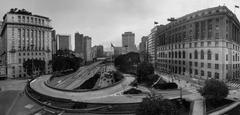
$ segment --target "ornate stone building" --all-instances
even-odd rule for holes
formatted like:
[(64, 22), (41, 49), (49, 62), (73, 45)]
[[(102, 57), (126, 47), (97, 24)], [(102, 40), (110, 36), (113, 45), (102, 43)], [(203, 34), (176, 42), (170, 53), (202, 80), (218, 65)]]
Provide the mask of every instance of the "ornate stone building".
[(41, 16), (32, 14), (32, 13), (25, 10), (11, 9), (9, 12), (4, 15), (3, 20), (2, 28), (0, 33), (1, 39), (1, 43), (2, 47), (0, 51), (0, 53), (3, 57), (3, 65), (6, 66), (7, 70), (7, 76), (10, 78), (22, 77), (26, 77), (27, 76), (26, 72), (23, 67), (23, 64), (26, 60), (31, 59), (36, 59), (45, 61), (45, 72), (46, 74), (51, 72), (51, 65), (49, 62), (52, 60), (51, 33), (52, 28), (50, 22), (52, 21), (47, 17)]
[(226, 6), (220, 6), (218, 7), (210, 8), (202, 10), (186, 15), (175, 20), (170, 23), (165, 25), (159, 29), (158, 34), (156, 41), (156, 60), (157, 70), (164, 72), (173, 73), (190, 77), (197, 77), (205, 79), (213, 78), (215, 79), (226, 80), (239, 79), (240, 72), (240, 62), (239, 58), (240, 52), (240, 44), (239, 33), (240, 25), (238, 20), (235, 14), (229, 10)]

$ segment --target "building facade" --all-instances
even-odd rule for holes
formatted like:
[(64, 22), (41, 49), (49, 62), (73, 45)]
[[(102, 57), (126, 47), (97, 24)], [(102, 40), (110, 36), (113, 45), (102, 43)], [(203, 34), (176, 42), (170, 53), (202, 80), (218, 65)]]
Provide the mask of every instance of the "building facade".
[(91, 48), (92, 52), (91, 50), (92, 59), (95, 58), (103, 57), (104, 55), (104, 50), (102, 45), (96, 45)]
[(137, 49), (135, 43), (135, 34), (131, 32), (126, 32), (122, 34), (122, 41), (123, 53), (125, 54), (129, 52), (137, 52)]
[(84, 35), (77, 32), (76, 34), (75, 32), (75, 52), (79, 54), (85, 61), (90, 61), (92, 60), (92, 56), (91, 51), (92, 50), (91, 47), (91, 37), (85, 36)]
[(147, 47), (147, 43), (148, 37), (147, 36), (143, 36), (141, 39), (141, 42), (139, 44), (139, 52), (143, 52), (147, 50), (146, 45)]
[(183, 16), (168, 24), (163, 26), (163, 28), (159, 30), (158, 34), (156, 52), (157, 61), (156, 63), (158, 71), (169, 72), (190, 77), (196, 77), (204, 79), (211, 79), (211, 78), (223, 80), (228, 80), (239, 79), (240, 72), (240, 62), (239, 58), (240, 52), (240, 36), (239, 32), (240, 26), (239, 22), (237, 18), (227, 7), (223, 6), (216, 7), (202, 10)]
[(56, 54), (57, 49), (57, 45), (56, 32), (54, 29), (51, 34), (52, 38), (52, 53), (53, 55)]
[(33, 15), (32, 13), (27, 11), (23, 9), (24, 10), (11, 9), (9, 12), (4, 15), (2, 27), (0, 35), (1, 37), (1, 44), (2, 48), (0, 53), (3, 59), (3, 66), (5, 66), (7, 75), (10, 78), (22, 77), (26, 77), (27, 76), (26, 72), (23, 67), (23, 64), (26, 60), (31, 59), (35, 59), (42, 60), (46, 62), (45, 67), (45, 73), (49, 73), (53, 70), (51, 70), (51, 66), (49, 63), (52, 59), (51, 32), (52, 29), (51, 24), (51, 20), (47, 17), (37, 15)]
[(122, 52), (123, 48), (121, 47), (112, 47), (114, 48), (113, 51), (114, 49), (114, 54), (112, 55), (117, 56), (123, 54)]
[(57, 43), (57, 50), (63, 50), (68, 49), (66, 50), (71, 50), (71, 36), (69, 35), (62, 35), (58, 34), (56, 35)]
[(161, 27), (164, 27), (161, 25), (159, 26), (155, 26), (155, 27), (151, 29), (151, 32), (148, 36), (148, 38), (146, 42), (146, 45), (147, 49), (146, 47), (148, 57), (148, 61), (153, 64), (155, 64), (156, 60), (156, 55), (157, 57), (156, 52), (157, 52), (156, 47), (157, 49), (156, 44), (156, 40), (158, 36), (157, 36), (159, 31)]

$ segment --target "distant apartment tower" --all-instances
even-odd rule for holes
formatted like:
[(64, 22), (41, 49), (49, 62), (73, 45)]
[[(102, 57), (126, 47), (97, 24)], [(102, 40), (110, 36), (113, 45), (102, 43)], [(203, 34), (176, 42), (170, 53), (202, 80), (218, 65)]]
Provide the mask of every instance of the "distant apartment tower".
[(135, 34), (131, 32), (126, 32), (122, 34), (122, 43), (123, 53), (133, 52), (137, 52), (137, 49), (135, 43)]
[(147, 44), (146, 42), (147, 50), (147, 55), (149, 55), (148, 58), (149, 60), (148, 61), (153, 64), (155, 64), (156, 58), (156, 42), (157, 44), (156, 40), (158, 36), (157, 31), (158, 33), (158, 31), (162, 26), (162, 25), (160, 26), (156, 26), (153, 28), (151, 30), (150, 34), (148, 35)]
[(51, 33), (52, 39), (52, 54), (56, 54), (57, 49), (57, 45), (56, 32), (54, 29)]
[(69, 35), (62, 35), (58, 34), (56, 35), (57, 43), (57, 50), (65, 50), (66, 49), (71, 50), (71, 36)]
[(75, 32), (75, 52), (79, 54), (80, 54), (81, 57), (86, 61), (90, 61), (92, 60), (91, 51), (91, 37), (87, 36), (84, 36), (84, 35), (77, 32), (76, 34)]
[(117, 56), (123, 54), (122, 52), (123, 48), (121, 47), (114, 47), (114, 56)]
[(52, 28), (50, 24), (51, 20), (47, 17), (37, 15), (33, 15), (32, 13), (25, 10), (11, 9), (9, 12), (4, 15), (3, 19), (2, 28), (0, 32), (1, 39), (1, 43), (0, 44), (1, 48), (0, 53), (3, 60), (3, 64), (6, 68), (7, 77), (12, 78), (20, 77), (24, 77), (27, 76), (26, 72), (25, 72), (23, 67), (23, 63), (29, 59), (36, 59), (45, 61), (45, 72), (46, 74), (51, 72), (51, 66), (50, 62), (52, 59), (52, 48), (51, 44), (52, 40), (51, 35)]
[(147, 36), (143, 36), (141, 39), (141, 41), (139, 45), (139, 52), (140, 52), (146, 51), (147, 47), (146, 49), (147, 43), (146, 45), (148, 37)]
[(104, 56), (104, 52), (103, 47), (102, 45), (96, 45), (92, 47), (92, 53), (91, 51), (92, 55), (92, 59), (93, 58), (103, 57)]

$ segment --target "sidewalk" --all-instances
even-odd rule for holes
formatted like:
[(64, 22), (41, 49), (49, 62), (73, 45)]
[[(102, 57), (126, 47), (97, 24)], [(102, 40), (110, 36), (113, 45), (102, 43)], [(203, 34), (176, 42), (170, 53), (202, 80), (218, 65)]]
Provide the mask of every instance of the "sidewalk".
[(236, 102), (232, 104), (231, 105), (220, 110), (212, 113), (208, 115), (218, 115), (223, 114), (232, 109), (240, 104), (240, 102)]

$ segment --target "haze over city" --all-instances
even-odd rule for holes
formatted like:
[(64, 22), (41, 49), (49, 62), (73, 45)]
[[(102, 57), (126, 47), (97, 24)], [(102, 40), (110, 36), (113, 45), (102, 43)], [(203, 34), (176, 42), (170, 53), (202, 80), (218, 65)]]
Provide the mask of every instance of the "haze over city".
[[(160, 24), (167, 24), (167, 18), (173, 17), (177, 18), (189, 13), (193, 12), (198, 10), (225, 4), (228, 8), (234, 11), (234, 4), (240, 4), (240, 1), (236, 0), (0, 0), (2, 1), (0, 5), (1, 8), (0, 12), (0, 16), (2, 16), (12, 8), (17, 8), (21, 9), (23, 8), (36, 14), (47, 16), (52, 20), (52, 24), (57, 33), (64, 34), (71, 34), (73, 49), (74, 47), (74, 33), (78, 32), (92, 37), (92, 46), (101, 44), (104, 45), (105, 50), (110, 50), (110, 43), (112, 43), (116, 46), (121, 46), (121, 34), (127, 31), (131, 31), (135, 33), (135, 42), (137, 46), (140, 41), (140, 38), (149, 34), (151, 29), (154, 25), (154, 21), (156, 21)], [(239, 9), (236, 9), (235, 13), (239, 17), (240, 13)]]

